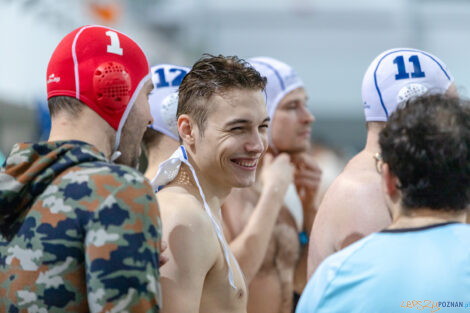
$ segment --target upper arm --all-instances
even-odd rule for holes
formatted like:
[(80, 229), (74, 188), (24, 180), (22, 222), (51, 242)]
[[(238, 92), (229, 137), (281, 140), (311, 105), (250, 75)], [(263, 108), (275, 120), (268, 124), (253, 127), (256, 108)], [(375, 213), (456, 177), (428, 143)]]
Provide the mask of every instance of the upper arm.
[(161, 234), (161, 229), (158, 206), (152, 189), (147, 180), (141, 179), (137, 176), (130, 180), (124, 179), (109, 174), (106, 188), (103, 186), (97, 187), (96, 198), (101, 203), (85, 227), (85, 251), (86, 277), (89, 307), (91, 312), (107, 311), (111, 309), (122, 311), (159, 312), (161, 294), (159, 282), (158, 263)]
[[(179, 313), (198, 312), (204, 283), (206, 275), (215, 263), (218, 250), (218, 242), (214, 240), (214, 235), (211, 224), (204, 210), (198, 202), (186, 198), (182, 200), (167, 194), (163, 193), (158, 195), (162, 208), (162, 216), (164, 224), (163, 238), (168, 244), (167, 254), (170, 259), (161, 270), (163, 297), (164, 306), (162, 312)], [(184, 301), (181, 300), (181, 295), (184, 295)]]
[(366, 236), (373, 232), (381, 230), (391, 223), (390, 215), (385, 203), (380, 182), (380, 178), (375, 172), (373, 176), (365, 173), (361, 175), (350, 176), (342, 174), (333, 184), (328, 190), (320, 206), (311, 234), (309, 252), (309, 275), (311, 275), (317, 266), (329, 255), (340, 250)]
[(308, 276), (310, 277), (325, 258), (342, 248), (342, 243), (347, 238), (361, 232), (360, 228), (360, 224), (354, 222), (354, 215), (358, 205), (356, 200), (361, 198), (356, 187), (343, 177), (340, 176), (327, 191), (324, 198), (319, 207), (317, 215), (314, 222), (310, 236), (308, 258)]

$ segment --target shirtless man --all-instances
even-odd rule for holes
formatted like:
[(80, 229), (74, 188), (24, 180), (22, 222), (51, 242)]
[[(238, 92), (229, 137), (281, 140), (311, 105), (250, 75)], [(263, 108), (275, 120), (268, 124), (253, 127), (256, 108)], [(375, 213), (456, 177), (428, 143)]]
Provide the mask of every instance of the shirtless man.
[(151, 68), (154, 89), (149, 97), (150, 108), (153, 119), (153, 123), (149, 126), (144, 134), (142, 142), (147, 156), (148, 164), (145, 175), (151, 182), (158, 170), (159, 164), (168, 159), (171, 155), (179, 146), (179, 135), (178, 135), (176, 114), (178, 103), (178, 88), (183, 78), (190, 70), (190, 68), (168, 64), (159, 64)]
[(310, 240), (308, 266), (308, 272), (309, 278), (321, 262), (328, 256), (369, 234), (379, 231), (390, 225), (392, 220), (381, 191), (380, 176), (376, 171), (374, 158), (379, 151), (378, 134), (385, 126), (389, 116), (397, 107), (399, 103), (413, 96), (429, 92), (445, 93), (458, 95), (451, 75), (444, 64), (437, 58), (429, 53), (414, 49), (393, 49), (381, 53), (371, 64), (365, 74), (363, 81), (362, 90), (367, 130), (367, 140), (364, 149), (349, 161), (344, 170), (327, 191), (321, 204), (311, 233)]
[(247, 187), (254, 183), (257, 164), (267, 147), (267, 131), (269, 119), (263, 93), (267, 81), (254, 69), (236, 57), (206, 56), (196, 62), (179, 87), (179, 100), (177, 114), (177, 127), (182, 144), (170, 158), (161, 164), (153, 185), (158, 190), (157, 197), (161, 206), (163, 226), (163, 238), (167, 241), (169, 262), (160, 270), (164, 304), (162, 312), (173, 313), (212, 312), (246, 312), (247, 292), (243, 275), (224, 238), (220, 210), (221, 205), (233, 187)]
[(306, 239), (311, 227), (315, 213), (314, 201), (320, 178), (321, 172), (306, 151), (309, 146), (310, 126), (315, 119), (306, 107), (307, 97), (303, 83), (290, 66), (274, 59), (265, 57), (248, 60), (268, 80), (266, 91), (268, 113), (272, 120), (268, 135), (270, 151), (265, 157), (256, 184), (249, 188), (234, 189), (225, 203), (223, 213), (231, 241), (231, 247), (239, 262), (249, 284), (248, 312), (279, 313), (292, 313), (294, 290), (300, 294), (305, 284), (307, 248), (305, 240), (302, 245), (299, 239), (299, 232)]

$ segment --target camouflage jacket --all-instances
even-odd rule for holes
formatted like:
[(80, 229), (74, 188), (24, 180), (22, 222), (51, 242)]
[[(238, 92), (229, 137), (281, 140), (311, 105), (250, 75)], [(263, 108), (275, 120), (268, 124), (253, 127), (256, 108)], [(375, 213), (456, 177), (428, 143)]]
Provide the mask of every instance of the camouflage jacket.
[(0, 173), (0, 312), (158, 312), (161, 301), (158, 267), (161, 232), (158, 207), (153, 191), (148, 181), (138, 172), (126, 166), (108, 163), (104, 155), (88, 144), (76, 141), (16, 144)]

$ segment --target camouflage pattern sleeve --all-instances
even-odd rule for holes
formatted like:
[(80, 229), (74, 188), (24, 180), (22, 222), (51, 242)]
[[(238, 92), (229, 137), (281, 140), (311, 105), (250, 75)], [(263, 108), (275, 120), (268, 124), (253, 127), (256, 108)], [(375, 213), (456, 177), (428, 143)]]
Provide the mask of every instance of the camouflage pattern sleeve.
[(152, 189), (148, 181), (141, 175), (134, 171), (127, 170), (119, 175), (120, 179), (115, 179), (101, 182), (103, 186), (111, 191), (100, 205), (85, 227), (85, 261), (88, 304), (91, 312), (159, 312), (161, 301), (161, 293), (159, 281), (159, 258), (161, 231), (158, 206)]

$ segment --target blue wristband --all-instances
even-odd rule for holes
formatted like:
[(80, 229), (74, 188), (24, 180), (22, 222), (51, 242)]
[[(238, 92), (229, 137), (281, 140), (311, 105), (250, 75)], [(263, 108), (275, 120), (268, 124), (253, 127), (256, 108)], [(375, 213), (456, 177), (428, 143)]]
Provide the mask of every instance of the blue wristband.
[(303, 246), (307, 244), (309, 240), (307, 233), (304, 231), (303, 231), (299, 233), (299, 240), (301, 245)]

